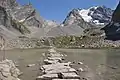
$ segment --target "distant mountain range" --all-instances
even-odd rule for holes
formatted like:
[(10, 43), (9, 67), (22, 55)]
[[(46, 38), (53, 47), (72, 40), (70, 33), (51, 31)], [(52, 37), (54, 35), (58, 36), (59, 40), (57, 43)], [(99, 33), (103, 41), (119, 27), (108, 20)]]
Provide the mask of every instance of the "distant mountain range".
[(96, 7), (92, 7), (88, 9), (74, 9), (68, 13), (67, 17), (66, 18), (61, 25), (54, 28), (50, 31), (48, 32), (50, 36), (67, 35), (72, 35), (79, 36), (85, 34), (84, 31), (89, 28), (89, 29), (92, 28), (92, 29), (95, 28), (103, 27), (104, 26), (110, 22), (112, 17), (113, 11), (112, 9), (111, 11), (111, 9), (104, 6), (94, 6)]
[(74, 9), (69, 12), (65, 20), (60, 24), (56, 23), (55, 21), (45, 20), (39, 14), (33, 7), (32, 4), (29, 4), (22, 6), (15, 1), (17, 0), (0, 0), (0, 35), (3, 36), (8, 39), (11, 38), (15, 38), (21, 36), (32, 37), (36, 38), (45, 37), (52, 37), (66, 35), (73, 35), (77, 36), (84, 35), (86, 29), (91, 29), (101, 28), (105, 26), (107, 24), (111, 22), (113, 12), (114, 12), (113, 10), (104, 6), (98, 6), (92, 7), (88, 9)]

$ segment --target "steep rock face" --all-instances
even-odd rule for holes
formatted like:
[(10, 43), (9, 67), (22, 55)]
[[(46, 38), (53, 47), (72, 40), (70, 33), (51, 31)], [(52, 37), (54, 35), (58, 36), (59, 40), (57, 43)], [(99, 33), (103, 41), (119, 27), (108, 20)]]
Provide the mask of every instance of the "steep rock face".
[(105, 31), (106, 35), (106, 39), (115, 40), (120, 40), (120, 1), (116, 9), (113, 14), (111, 22), (103, 28), (101, 29)]
[[(15, 37), (14, 38), (18, 35), (21, 34), (15, 29), (14, 28), (12, 24), (12, 19), (10, 15), (8, 13), (6, 8), (1, 6), (0, 7), (0, 36), (4, 36), (5, 38), (9, 38), (7, 37), (11, 38)], [(17, 24), (16, 25), (17, 27)]]
[(0, 34), (2, 34), (6, 36), (8, 36), (8, 35), (4, 33), (12, 33), (11, 35), (9, 34), (9, 35), (12, 39), (13, 35), (15, 37), (22, 35), (24, 35), (31, 34), (31, 30), (34, 28), (39, 29), (37, 28), (42, 28), (44, 26), (44, 22), (45, 22), (40, 16), (37, 12), (32, 6), (31, 4), (26, 5), (22, 6), (17, 3), (16, 0), (0, 0), (0, 24), (1, 28), (0, 26), (1, 29)]
[(103, 24), (104, 25), (110, 22), (111, 21), (112, 13), (113, 15), (113, 10), (111, 10), (111, 9), (104, 6), (96, 6), (98, 7), (93, 7), (89, 9), (91, 11), (87, 14), (92, 17), (93, 21), (92, 22), (98, 25)]
[(116, 9), (113, 14), (112, 19), (113, 22), (120, 22), (120, 1)]
[(29, 5), (21, 6), (20, 6), (16, 8), (12, 9), (12, 10), (11, 14), (14, 19), (20, 22), (22, 22), (26, 25), (29, 26), (42, 27), (43, 26), (43, 22), (44, 22), (42, 18), (40, 16), (32, 6), (31, 4), (27, 4)]
[(19, 5), (17, 4), (16, 0), (0, 0), (0, 6), (4, 7), (5, 8), (13, 8)]
[[(63, 23), (63, 24), (66, 23), (70, 23), (74, 21), (78, 21), (79, 20), (75, 19), (76, 17), (79, 18), (81, 16), (85, 22), (92, 23), (96, 25), (104, 25), (110, 22), (110, 20), (112, 16), (113, 10), (111, 10), (111, 9), (104, 6), (94, 6), (96, 7), (92, 7), (88, 9), (73, 9), (67, 17)], [(76, 14), (78, 15), (73, 15)]]
[(8, 27), (9, 26), (11, 25), (9, 24), (10, 22), (9, 23), (10, 19), (11, 18), (9, 18), (5, 8), (0, 6), (0, 25), (3, 25)]

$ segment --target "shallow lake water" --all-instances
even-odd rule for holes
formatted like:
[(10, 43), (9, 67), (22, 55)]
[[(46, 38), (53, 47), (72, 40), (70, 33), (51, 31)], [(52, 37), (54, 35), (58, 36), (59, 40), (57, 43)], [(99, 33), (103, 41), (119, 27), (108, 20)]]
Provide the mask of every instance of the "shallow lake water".
[[(70, 61), (76, 63), (80, 62), (80, 61), (84, 63), (84, 65), (89, 67), (90, 68), (92, 73), (97, 74), (92, 76), (94, 76), (94, 79), (90, 79), (93, 80), (97, 80), (95, 79), (102, 80), (120, 80), (120, 49), (57, 49), (62, 52), (62, 53), (67, 55), (66, 57), (66, 61)], [(19, 67), (18, 67), (23, 73), (23, 74), (20, 78), (23, 80), (35, 80), (35, 79), (39, 73), (39, 64), (40, 66), (43, 62), (44, 58), (42, 54), (43, 53), (47, 51), (47, 49), (33, 49), (21, 50), (17, 49), (15, 50), (9, 50), (5, 51), (6, 55), (6, 58), (15, 61), (18, 66), (19, 64)], [(28, 64), (36, 64), (36, 66), (31, 67), (27, 67)], [(3, 54), (2, 50), (0, 54), (0, 58), (2, 61)], [(99, 78), (96, 78), (96, 75), (99, 75)], [(85, 75), (87, 76), (91, 75), (90, 73), (89, 75)], [(104, 68), (103, 66), (104, 64)]]

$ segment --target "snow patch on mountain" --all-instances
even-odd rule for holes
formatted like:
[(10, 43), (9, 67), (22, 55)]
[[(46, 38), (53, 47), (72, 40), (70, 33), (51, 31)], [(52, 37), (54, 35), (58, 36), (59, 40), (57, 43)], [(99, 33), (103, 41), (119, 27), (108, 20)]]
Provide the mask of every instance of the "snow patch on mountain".
[(84, 20), (84, 21), (88, 22), (92, 23), (91, 22), (97, 25), (105, 25), (105, 24), (110, 22), (112, 16), (113, 10), (111, 10), (111, 9), (104, 6), (96, 6), (92, 7), (88, 9), (79, 9), (79, 13), (82, 17)]
[(87, 10), (83, 9), (79, 11), (79, 13), (86, 22), (91, 22), (92, 21), (92, 17), (88, 15), (90, 11), (89, 9)]

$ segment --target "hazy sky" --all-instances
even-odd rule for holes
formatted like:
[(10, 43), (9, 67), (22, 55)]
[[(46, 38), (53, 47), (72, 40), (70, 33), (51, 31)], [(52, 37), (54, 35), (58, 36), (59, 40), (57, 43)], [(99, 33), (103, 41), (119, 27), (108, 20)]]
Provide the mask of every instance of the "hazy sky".
[(107, 7), (114, 9), (116, 6), (119, 0), (18, 0), (19, 3), (24, 4), (28, 3), (29, 1), (33, 4), (34, 8), (36, 8), (39, 12), (41, 16), (45, 19), (51, 20), (55, 20), (59, 22), (60, 21), (65, 20), (63, 19), (67, 16), (68, 12), (74, 8), (88, 8), (92, 6), (101, 5), (105, 5)]

